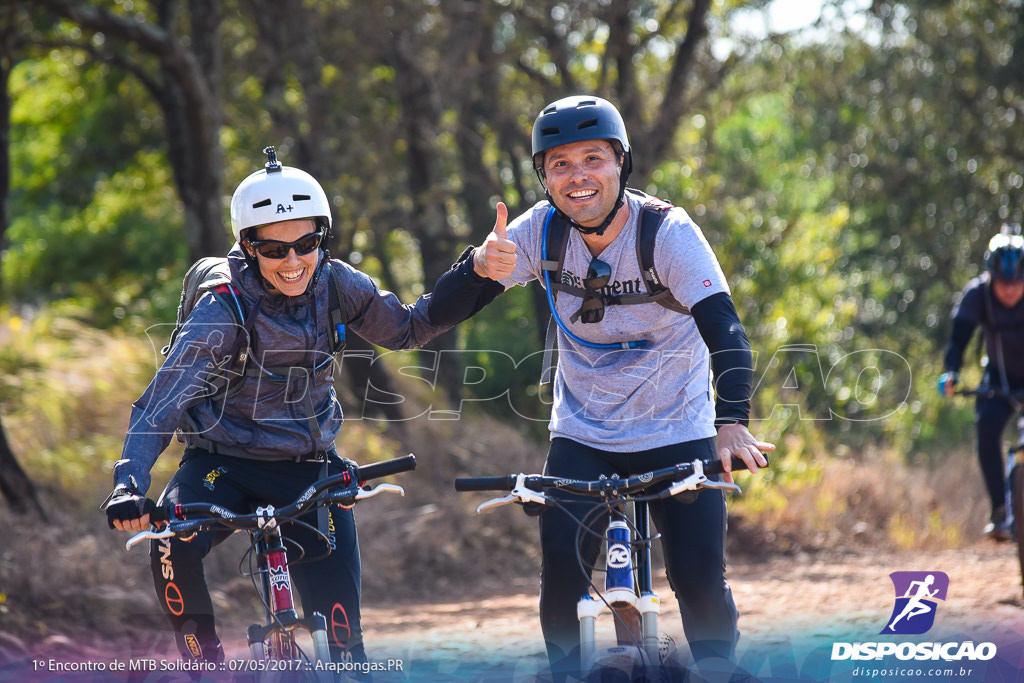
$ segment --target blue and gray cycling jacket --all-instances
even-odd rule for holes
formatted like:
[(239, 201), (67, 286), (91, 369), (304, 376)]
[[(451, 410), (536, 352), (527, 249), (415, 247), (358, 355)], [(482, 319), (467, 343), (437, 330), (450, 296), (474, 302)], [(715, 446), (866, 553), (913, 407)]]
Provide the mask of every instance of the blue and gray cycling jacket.
[[(258, 272), (247, 264), (237, 244), (228, 255), (233, 283), (244, 302), (254, 341), (243, 375), (233, 369), (231, 354), (246, 333), (222, 302), (209, 295), (201, 298), (187, 318), (171, 350), (143, 395), (134, 403), (122, 454), (114, 469), (114, 485), (133, 482), (142, 494), (150, 487), (150, 469), (180, 427), (186, 447), (196, 446), (255, 459), (292, 459), (332, 448), (342, 423), (342, 410), (333, 386), (334, 363), (331, 354), (331, 337), (328, 321), (330, 268), (339, 276), (348, 328), (373, 344), (393, 350), (420, 347), (452, 326), (432, 324), (429, 309), (440, 305), (457, 310), (458, 320), (469, 316), (483, 282), (462, 262), (440, 277), (434, 289), (447, 293), (441, 298), (423, 295), (412, 305), (403, 304), (394, 294), (380, 290), (369, 276), (341, 261), (329, 260), (313, 287), (301, 296), (290, 297), (265, 291)], [(226, 390), (216, 391), (210, 379), (230, 374)]]

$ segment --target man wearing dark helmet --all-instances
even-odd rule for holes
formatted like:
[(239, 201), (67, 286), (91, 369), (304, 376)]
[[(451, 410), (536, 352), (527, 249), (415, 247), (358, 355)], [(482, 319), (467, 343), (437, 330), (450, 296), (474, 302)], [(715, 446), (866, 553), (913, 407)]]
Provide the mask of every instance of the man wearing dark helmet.
[[(944, 356), (944, 372), (939, 379), (939, 392), (946, 397), (952, 395), (958, 383), (964, 353), (975, 330), (980, 327), (985, 341), (987, 360), (981, 387), (993, 389), (1002, 394), (1011, 394), (1024, 391), (1024, 254), (1024, 238), (1019, 233), (1019, 226), (1007, 225), (990, 240), (985, 256), (985, 271), (966, 285), (952, 314), (953, 328)], [(977, 453), (984, 481), (991, 505), (991, 513), (984, 530), (985, 535), (996, 540), (1009, 540), (1011, 523), (1006, 502), (1006, 486), (1001, 442), (1004, 429), (1015, 409), (1008, 399), (999, 395), (979, 395), (976, 400)]]
[[(547, 197), (506, 226), (507, 210), (499, 202), (496, 229), (472, 254), (475, 273), (509, 287), (540, 279), (548, 294), (560, 356), (555, 374), (546, 474), (577, 479), (635, 475), (682, 462), (718, 457), (731, 469), (731, 457), (739, 457), (752, 472), (767, 464), (762, 452), (775, 447), (757, 439), (747, 429), (752, 372), (751, 351), (719, 263), (700, 229), (685, 211), (626, 187), (633, 159), (623, 119), (615, 106), (600, 97), (574, 95), (545, 106), (532, 126), (533, 165)], [(651, 514), (662, 538), (667, 574), (680, 605), (687, 640), (695, 660), (732, 658), (738, 634), (736, 608), (725, 575), (726, 502), (722, 491), (706, 490), (650, 504)], [(577, 600), (588, 591), (588, 577), (578, 568), (575, 547), (577, 521), (559, 511), (550, 509), (539, 515), (542, 551), (540, 618), (552, 669), (558, 674), (579, 670)], [(643, 268), (638, 259), (639, 218), (654, 201), (662, 213), (653, 250), (653, 268)], [(565, 225), (564, 257), (546, 249), (548, 232), (557, 221)], [(564, 506), (578, 520), (590, 507), (567, 496)], [(592, 543), (583, 553), (597, 557), (599, 543)], [(655, 285), (672, 293), (654, 294)]]

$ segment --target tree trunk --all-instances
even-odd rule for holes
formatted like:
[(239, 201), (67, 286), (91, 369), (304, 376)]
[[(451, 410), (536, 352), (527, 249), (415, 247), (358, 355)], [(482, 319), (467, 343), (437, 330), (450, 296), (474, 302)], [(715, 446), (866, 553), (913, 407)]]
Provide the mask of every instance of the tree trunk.
[[(8, 89), (10, 72), (14, 65), (13, 42), (18, 36), (13, 24), (5, 21), (0, 32), (0, 250), (5, 244), (6, 230), (8, 226), (7, 207), (10, 184), (9, 144), (10, 138), (10, 95)], [(33, 484), (19, 464), (7, 441), (6, 435), (0, 420), (0, 493), (14, 511), (20, 513), (34, 512), (45, 519), (46, 515)]]
[[(396, 35), (392, 57), (396, 72), (396, 84), (401, 112), (401, 121), (407, 145), (407, 175), (412, 204), (410, 219), (413, 234), (419, 237), (425, 286), (429, 289), (440, 275), (450, 267), (458, 244), (449, 226), (438, 160), (441, 154), (435, 147), (438, 137), (440, 110), (437, 100), (439, 95), (416, 62), (409, 33), (403, 30)], [(457, 404), (461, 397), (461, 370), (457, 363), (439, 363), (434, 377), (452, 403)], [(425, 348), (439, 353), (439, 359), (457, 347), (454, 331), (449, 331), (432, 340)]]
[(14, 512), (21, 514), (33, 513), (45, 520), (47, 517), (34, 485), (19, 464), (8, 443), (2, 422), (0, 420), (0, 493)]

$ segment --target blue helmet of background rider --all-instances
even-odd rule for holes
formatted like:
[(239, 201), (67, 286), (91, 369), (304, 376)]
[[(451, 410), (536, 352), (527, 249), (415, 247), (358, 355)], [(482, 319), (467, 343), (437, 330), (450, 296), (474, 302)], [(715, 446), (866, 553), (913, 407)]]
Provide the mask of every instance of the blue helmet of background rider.
[(545, 151), (561, 145), (590, 140), (608, 140), (622, 159), (619, 194), (615, 207), (599, 227), (584, 227), (565, 217), (577, 229), (584, 233), (601, 235), (622, 205), (627, 180), (632, 171), (632, 157), (624, 122), (617, 108), (606, 100), (593, 96), (571, 96), (559, 100), (545, 107), (535, 120), (532, 131), (532, 157), (534, 169), (545, 188), (545, 193), (550, 203), (561, 213), (547, 191), (543, 167)]
[(985, 256), (985, 266), (993, 280), (1014, 281), (1024, 280), (1024, 237), (1011, 231), (1009, 226), (1004, 226), (1004, 230), (990, 239)]

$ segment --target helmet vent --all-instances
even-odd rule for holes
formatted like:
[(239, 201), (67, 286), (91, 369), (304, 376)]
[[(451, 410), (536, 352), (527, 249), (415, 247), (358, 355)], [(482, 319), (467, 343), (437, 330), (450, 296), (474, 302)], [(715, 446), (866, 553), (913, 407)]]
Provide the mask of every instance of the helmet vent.
[(593, 118), (580, 122), (577, 126), (577, 130), (583, 130), (587, 128), (593, 127), (598, 125), (598, 118)]
[(577, 109), (588, 106), (597, 106), (597, 101), (592, 99), (587, 100), (581, 100), (577, 105)]
[(560, 128), (556, 127), (548, 127), (542, 129), (542, 136), (560, 135)]
[(268, 198), (260, 201), (253, 204), (252, 205), (253, 208), (260, 208), (271, 205), (272, 201)]
[(307, 201), (311, 199), (310, 195), (304, 194), (293, 194), (292, 198), (294, 202), (295, 201)]

